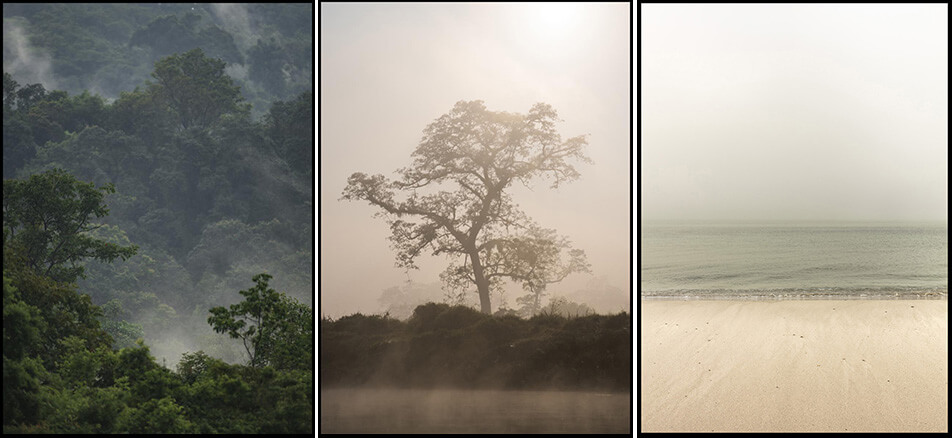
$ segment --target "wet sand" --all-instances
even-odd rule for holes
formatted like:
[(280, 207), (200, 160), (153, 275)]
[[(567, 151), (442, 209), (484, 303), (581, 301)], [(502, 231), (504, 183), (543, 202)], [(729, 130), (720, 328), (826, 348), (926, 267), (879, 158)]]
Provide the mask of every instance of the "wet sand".
[(948, 432), (948, 300), (755, 301), (641, 301), (641, 306), (641, 386), (640, 425), (642, 432), (743, 431)]

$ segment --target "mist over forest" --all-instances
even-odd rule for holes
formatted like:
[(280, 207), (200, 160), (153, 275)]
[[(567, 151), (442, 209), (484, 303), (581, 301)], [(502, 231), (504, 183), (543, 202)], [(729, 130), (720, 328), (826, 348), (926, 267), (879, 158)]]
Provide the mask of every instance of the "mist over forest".
[[(4, 350), (4, 432), (117, 432), (280, 433), (313, 431), (313, 340), (314, 54), (313, 4), (77, 4), (3, 4)], [(248, 394), (254, 395), (257, 418), (234, 420), (249, 411)]]

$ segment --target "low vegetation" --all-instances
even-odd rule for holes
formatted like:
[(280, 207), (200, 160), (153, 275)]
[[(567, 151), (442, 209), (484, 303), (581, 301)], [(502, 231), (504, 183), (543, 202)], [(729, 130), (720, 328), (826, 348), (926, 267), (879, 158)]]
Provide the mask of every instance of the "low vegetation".
[(323, 318), (320, 323), (320, 383), (322, 388), (341, 386), (380, 386), (424, 388), (447, 387), (479, 389), (539, 389), (631, 391), (631, 316), (626, 312), (610, 315), (590, 315), (573, 317), (544, 313), (525, 319), (510, 314), (490, 316), (468, 307), (429, 303), (417, 307), (406, 322), (388, 316), (355, 314), (337, 319)]

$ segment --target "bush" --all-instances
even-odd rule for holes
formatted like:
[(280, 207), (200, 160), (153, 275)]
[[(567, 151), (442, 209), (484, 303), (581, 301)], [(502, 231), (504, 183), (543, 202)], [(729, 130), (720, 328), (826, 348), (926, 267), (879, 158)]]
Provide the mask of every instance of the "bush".
[(351, 315), (335, 321), (323, 320), (321, 327), (321, 386), (374, 384), (387, 386), (497, 388), (537, 388), (590, 389), (625, 391), (630, 389), (631, 365), (631, 316), (626, 313), (614, 315), (592, 315), (568, 318), (559, 315), (541, 314), (526, 320), (513, 315), (489, 316), (467, 307), (429, 303), (416, 307), (411, 318), (406, 322), (378, 316)]
[(137, 408), (127, 408), (118, 418), (119, 429), (131, 433), (188, 433), (193, 431), (194, 427), (183, 415), (183, 408), (170, 397), (159, 399), (153, 399), (146, 402)]

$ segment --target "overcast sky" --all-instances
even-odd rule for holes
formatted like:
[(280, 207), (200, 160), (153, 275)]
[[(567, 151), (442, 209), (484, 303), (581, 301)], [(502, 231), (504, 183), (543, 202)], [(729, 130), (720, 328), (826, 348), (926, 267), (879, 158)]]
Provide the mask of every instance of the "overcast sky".
[(948, 198), (947, 54), (948, 4), (643, 4), (642, 9), (642, 155), (642, 219), (715, 220), (947, 220)]
[[(425, 127), (462, 100), (483, 100), (489, 110), (525, 113), (537, 102), (551, 103), (564, 121), (558, 127), (564, 139), (588, 133), (588, 154), (595, 164), (578, 164), (581, 178), (554, 191), (542, 182), (532, 190), (513, 190), (513, 197), (539, 225), (557, 230), (586, 252), (594, 275), (574, 275), (548, 290), (554, 294), (567, 294), (597, 279), (629, 292), (631, 265), (631, 71), (630, 8), (628, 3), (596, 4), (504, 4), (345, 4), (321, 3), (319, 28), (320, 60), (320, 247), (319, 290), (322, 315), (337, 317), (356, 312), (373, 313), (382, 311), (378, 299), (384, 289), (407, 282), (405, 271), (394, 267), (394, 253), (386, 239), (391, 232), (384, 219), (372, 217), (379, 210), (363, 202), (338, 201), (348, 176), (357, 171), (394, 177), (397, 169), (408, 165)], [(419, 258), (421, 269), (410, 274), (414, 282), (435, 283), (448, 260), (425, 255)], [(517, 294), (508, 296), (509, 307), (514, 307)]]

